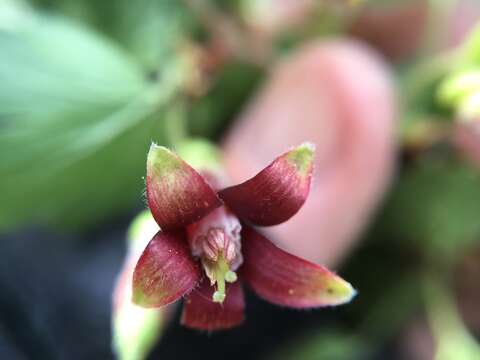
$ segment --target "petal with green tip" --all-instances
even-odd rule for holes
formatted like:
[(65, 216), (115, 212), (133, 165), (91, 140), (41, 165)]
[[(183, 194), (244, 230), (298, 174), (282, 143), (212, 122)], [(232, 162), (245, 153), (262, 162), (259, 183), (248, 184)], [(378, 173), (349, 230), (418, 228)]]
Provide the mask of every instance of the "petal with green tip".
[(274, 304), (296, 308), (308, 308), (338, 305), (347, 303), (355, 296), (356, 292), (350, 284), (325, 268), (297, 257), (280, 249), (263, 236), (255, 231), (246, 227), (242, 233), (244, 252), (244, 263), (241, 269), (241, 278), (262, 298)]
[(244, 319), (244, 307), (245, 307), (243, 290), (239, 282), (227, 285), (226, 290), (226, 296), (224, 302), (221, 304), (212, 300), (213, 293), (216, 289), (211, 286), (208, 280), (204, 279), (198, 288), (191, 292), (185, 300), (181, 321), (184, 326), (201, 330), (213, 331), (231, 328), (240, 325)]
[(200, 268), (191, 255), (184, 232), (168, 233), (160, 231), (153, 237), (140, 257), (134, 271), (133, 278), (132, 301), (136, 304), (145, 307), (158, 307), (175, 301), (193, 289), (197, 284), (201, 277)]
[(202, 176), (173, 152), (164, 147), (152, 144), (147, 158), (147, 199), (149, 207), (155, 220), (163, 231), (180, 228), (198, 220), (214, 209), (222, 204), (215, 192), (208, 184)]
[(314, 148), (313, 144), (305, 143), (287, 152), (275, 159), (272, 163), (251, 179), (241, 184), (227, 188), (219, 192), (219, 195), (232, 210), (239, 216), (252, 222), (257, 225), (265, 226), (276, 225), (287, 220), (299, 211), (307, 198), (310, 188), (312, 173)]

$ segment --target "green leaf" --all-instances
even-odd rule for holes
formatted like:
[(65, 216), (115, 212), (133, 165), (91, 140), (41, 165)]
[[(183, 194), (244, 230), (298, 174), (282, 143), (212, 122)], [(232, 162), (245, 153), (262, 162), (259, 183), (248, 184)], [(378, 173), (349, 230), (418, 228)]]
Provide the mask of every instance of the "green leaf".
[[(114, 12), (113, 16), (116, 21), (114, 27), (111, 31), (113, 37), (126, 47), (139, 61), (148, 71), (153, 72), (158, 71), (163, 61), (171, 56), (172, 52), (179, 51), (179, 45), (185, 38), (190, 26), (191, 19), (184, 6), (182, 1), (174, 0), (139, 0), (135, 1), (127, 0), (113, 0)], [(98, 0), (93, 1), (98, 4)]]
[(437, 92), (437, 96), (439, 103), (454, 109), (458, 117), (463, 120), (468, 120), (477, 118), (480, 114), (480, 25), (477, 25), (472, 31), (460, 50), (456, 55), (456, 63), (439, 87)]
[(427, 159), (403, 171), (383, 214), (383, 225), (387, 231), (386, 234), (415, 247), (433, 250), (433, 254), (449, 257), (464, 249), (476, 241), (480, 235), (480, 222), (478, 217), (480, 213), (480, 173), (476, 169), (449, 160)]
[(191, 166), (197, 170), (207, 170), (214, 173), (221, 173), (222, 169), (220, 151), (215, 145), (201, 138), (187, 138), (176, 145), (175, 149), (179, 156), (187, 162)]
[(141, 198), (146, 154), (151, 140), (164, 143), (158, 111), (163, 108), (177, 88), (179, 77), (174, 68), (160, 83), (149, 83), (141, 69), (128, 55), (109, 40), (77, 24), (62, 18), (32, 15), (0, 32), (0, 187), (3, 191), (0, 206), (0, 229), (33, 222), (68, 227), (94, 223), (112, 214), (121, 212)]
[(336, 329), (331, 329), (318, 332), (302, 340), (292, 344), (288, 348), (283, 348), (272, 356), (271, 359), (284, 360), (336, 360), (352, 360), (357, 359), (370, 358), (370, 352), (367, 345), (358, 337)]
[(464, 71), (454, 76), (447, 78), (441, 85), (438, 90), (439, 101), (445, 104), (453, 107), (458, 106), (468, 97), (475, 93), (480, 91), (480, 67), (475, 69)]
[(456, 306), (454, 296), (438, 276), (438, 274), (428, 274), (424, 276), (424, 295), (428, 321), (436, 344), (435, 355), (435, 360), (443, 360), (456, 359), (461, 360), (480, 359), (480, 345), (472, 334), (468, 330), (461, 318), (458, 307)]
[(53, 11), (57, 11), (80, 20), (108, 35), (126, 49), (141, 65), (147, 71), (153, 74), (158, 71), (164, 61), (170, 57), (173, 51), (178, 51), (178, 45), (185, 37), (193, 22), (192, 18), (181, 0), (110, 0), (106, 1), (90, 0), (33, 0), (36, 4)]
[(244, 105), (261, 79), (263, 75), (260, 68), (248, 64), (240, 63), (229, 63), (224, 67), (207, 94), (193, 103), (188, 117), (190, 132), (196, 136), (202, 136), (212, 138), (218, 137), (226, 128), (229, 122), (234, 120), (234, 114), (238, 113)]
[(474, 27), (469, 34), (464, 46), (463, 52), (463, 56), (462, 63), (480, 66), (480, 24)]

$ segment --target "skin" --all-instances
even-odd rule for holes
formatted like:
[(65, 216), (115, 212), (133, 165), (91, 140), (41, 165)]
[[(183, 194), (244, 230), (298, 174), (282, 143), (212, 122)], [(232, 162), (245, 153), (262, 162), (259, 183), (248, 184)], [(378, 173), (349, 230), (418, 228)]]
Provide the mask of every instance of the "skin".
[(309, 198), (298, 214), (287, 222), (267, 229), (267, 236), (288, 251), (312, 261), (331, 266), (337, 264), (349, 251), (359, 236), (386, 189), (395, 163), (395, 98), (388, 68), (373, 51), (365, 46), (350, 40), (332, 40), (308, 44), (278, 65), (271, 73), (271, 77), (237, 121), (224, 142), (226, 164), (233, 183), (244, 181), (258, 171), (279, 153), (290, 147), (310, 140), (317, 146), (313, 187)]

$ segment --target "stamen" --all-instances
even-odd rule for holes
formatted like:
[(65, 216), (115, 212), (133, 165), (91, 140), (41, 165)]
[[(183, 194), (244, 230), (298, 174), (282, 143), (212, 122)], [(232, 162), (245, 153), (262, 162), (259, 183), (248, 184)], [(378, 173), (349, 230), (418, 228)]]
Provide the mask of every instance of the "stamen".
[(225, 292), (225, 280), (226, 274), (230, 271), (228, 265), (222, 252), (218, 257), (218, 259), (215, 263), (214, 267), (215, 267), (214, 273), (215, 273), (216, 286), (216, 290), (213, 295), (212, 300), (215, 302), (223, 303), (226, 295)]
[(218, 256), (216, 261), (207, 260), (203, 259), (202, 263), (206, 271), (207, 276), (210, 278), (211, 284), (216, 290), (211, 298), (214, 302), (223, 303), (226, 296), (226, 283), (234, 283), (237, 279), (237, 275), (234, 271), (230, 270), (230, 266), (225, 258), (225, 257), (222, 251)]
[(243, 262), (243, 258), (241, 252), (241, 239), (240, 237), (241, 225), (237, 217), (225, 207), (220, 207), (213, 211), (201, 220), (188, 226), (187, 229), (188, 236), (193, 256), (199, 257), (202, 263), (205, 273), (210, 281), (211, 286), (215, 288), (212, 298), (213, 302), (223, 303), (226, 297), (226, 283), (234, 283), (237, 279), (237, 275), (235, 272)]
[(225, 281), (229, 283), (234, 283), (237, 279), (237, 277), (236, 273), (230, 270), (225, 274)]
[(225, 293), (220, 293), (219, 291), (215, 291), (212, 298), (214, 302), (223, 303), (225, 299), (226, 296)]

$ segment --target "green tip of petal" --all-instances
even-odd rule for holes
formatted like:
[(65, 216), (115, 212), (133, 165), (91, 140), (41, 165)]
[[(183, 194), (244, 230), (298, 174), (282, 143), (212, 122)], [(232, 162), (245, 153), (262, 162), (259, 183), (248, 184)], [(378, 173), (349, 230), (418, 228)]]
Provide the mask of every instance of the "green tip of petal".
[(309, 142), (305, 142), (287, 153), (287, 160), (295, 165), (299, 172), (302, 176), (306, 175), (310, 172), (315, 150), (315, 145)]
[(139, 306), (143, 306), (146, 304), (145, 297), (142, 291), (141, 291), (137, 289), (133, 289), (132, 298), (132, 303), (133, 303)]
[(357, 291), (353, 288), (351, 284), (344, 280), (339, 277), (336, 277), (327, 282), (325, 290), (329, 305), (339, 305), (343, 304), (348, 303), (357, 295)]
[(169, 172), (179, 168), (182, 166), (182, 162), (177, 155), (167, 148), (156, 144), (152, 143), (150, 147), (147, 159), (147, 168), (151, 171), (157, 174), (168, 174)]

